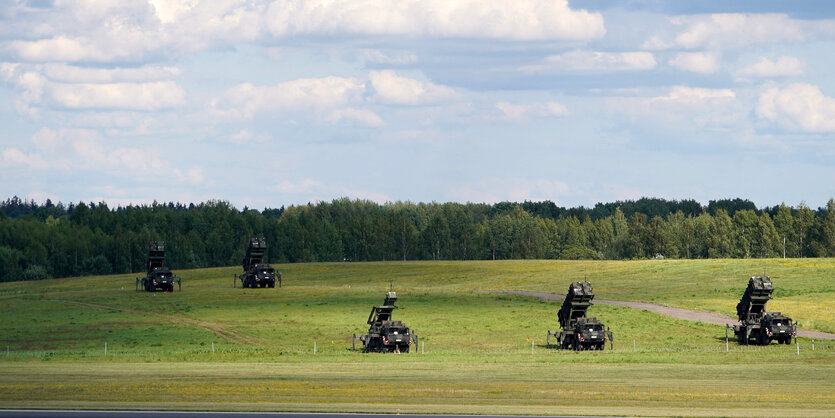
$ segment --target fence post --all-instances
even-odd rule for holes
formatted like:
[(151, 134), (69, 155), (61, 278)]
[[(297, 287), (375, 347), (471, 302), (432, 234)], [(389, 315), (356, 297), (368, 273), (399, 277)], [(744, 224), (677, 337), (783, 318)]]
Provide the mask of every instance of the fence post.
[(212, 342), (212, 351), (213, 355), (215, 353), (215, 349), (214, 342)]
[(811, 343), (812, 345), (812, 351), (815, 351), (815, 345), (814, 340), (813, 338)]
[(104, 351), (104, 356), (108, 355), (107, 354), (107, 342), (105, 342)]
[(317, 350), (316, 342), (314, 340), (314, 348), (313, 353), (316, 354)]
[(422, 346), (421, 347), (421, 353), (422, 355), (425, 354), (425, 341), (421, 341)]
[(800, 353), (799, 352), (799, 343), (796, 342), (797, 353), (798, 357)]
[(531, 340), (532, 345), (531, 348), (531, 354), (534, 354), (534, 340)]
[(633, 340), (633, 352), (636, 352), (636, 342), (637, 341)]
[(9, 357), (10, 353), (9, 345), (7, 345), (7, 357)]
[(727, 334), (726, 336), (726, 352), (729, 352), (729, 346)]

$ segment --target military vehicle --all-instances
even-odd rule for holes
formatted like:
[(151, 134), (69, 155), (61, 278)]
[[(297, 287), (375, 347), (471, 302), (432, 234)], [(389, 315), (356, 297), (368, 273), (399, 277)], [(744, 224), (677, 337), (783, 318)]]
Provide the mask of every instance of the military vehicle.
[(754, 276), (749, 279), (748, 285), (740, 301), (737, 305), (737, 312), (740, 323), (732, 328), (739, 344), (748, 344), (767, 345), (774, 341), (785, 344), (790, 344), (792, 337), (796, 337), (796, 330), (791, 318), (785, 316), (778, 312), (765, 312), (765, 305), (771, 298), (774, 289), (770, 278), (763, 274), (763, 277)]
[(367, 321), (370, 326), (367, 335), (358, 336), (354, 334), (353, 339), (354, 349), (356, 349), (355, 342), (359, 339), (362, 343), (364, 347), (362, 352), (392, 352), (405, 353), (409, 351), (410, 346), (413, 342), (417, 345), (417, 335), (409, 330), (409, 328), (400, 321), (392, 321), (391, 317), (393, 310), (398, 308), (394, 305), (397, 300), (396, 292), (390, 291), (386, 295), (385, 300), (383, 305), (373, 307)]
[(605, 325), (594, 317), (586, 318), (586, 311), (591, 306), (594, 295), (592, 287), (588, 281), (583, 282), (573, 282), (569, 287), (568, 292), (558, 313), (558, 317), (562, 331), (553, 333), (548, 329), (547, 344), (550, 345), (550, 337), (555, 336), (561, 349), (586, 350), (604, 350), (607, 339), (612, 344), (612, 334)]
[(274, 288), (277, 280), (281, 288), (281, 275), (275, 271), (275, 269), (268, 264), (262, 262), (264, 261), (267, 248), (267, 244), (265, 238), (251, 238), (247, 250), (246, 254), (242, 262), (244, 273), (241, 275), (235, 275), (233, 279), (233, 287), (236, 287), (237, 280), (240, 280), (243, 288), (251, 287), (249, 288), (265, 287)]
[(154, 292), (158, 290), (165, 291), (173, 291), (175, 281), (178, 285), (178, 289), (181, 290), (181, 281), (179, 277), (174, 276), (167, 266), (165, 268), (165, 246), (163, 241), (152, 241), (149, 245), (147, 268), (146, 277), (142, 278), (136, 278), (136, 290), (139, 289), (140, 284), (145, 291)]

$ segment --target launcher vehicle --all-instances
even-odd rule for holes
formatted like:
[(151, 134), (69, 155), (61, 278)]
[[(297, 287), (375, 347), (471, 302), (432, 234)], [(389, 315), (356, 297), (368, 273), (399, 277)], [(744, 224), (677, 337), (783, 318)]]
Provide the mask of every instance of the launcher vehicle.
[(264, 262), (267, 248), (267, 244), (265, 238), (251, 238), (247, 250), (246, 254), (242, 262), (244, 273), (241, 275), (235, 275), (233, 281), (233, 287), (235, 287), (238, 280), (240, 280), (243, 288), (250, 287), (250, 288), (265, 287), (274, 288), (277, 280), (280, 288), (281, 286), (281, 275), (275, 271), (275, 269), (268, 264)]
[(138, 291), (140, 284), (145, 291), (154, 292), (158, 290), (165, 291), (173, 291), (175, 281), (181, 291), (181, 282), (180, 278), (175, 276), (165, 264), (165, 244), (161, 241), (152, 241), (149, 245), (148, 259), (147, 266), (146, 277), (142, 278), (136, 278), (135, 286)]
[(366, 323), (370, 325), (367, 335), (358, 336), (354, 334), (353, 339), (354, 349), (356, 349), (355, 344), (358, 339), (363, 343), (363, 352), (389, 352), (408, 353), (412, 343), (417, 344), (417, 335), (409, 330), (410, 329), (400, 321), (392, 321), (391, 317), (393, 310), (398, 308), (394, 305), (397, 300), (397, 296), (395, 292), (391, 291), (386, 294), (384, 305), (374, 306)]
[(552, 333), (549, 329), (547, 337), (547, 344), (550, 345), (550, 337), (555, 336), (561, 349), (586, 350), (604, 350), (607, 339), (612, 344), (612, 334), (605, 325), (594, 317), (586, 318), (586, 311), (591, 306), (594, 295), (592, 286), (587, 282), (575, 282), (570, 285), (568, 292), (559, 311), (558, 316), (562, 331)]
[(796, 328), (791, 318), (783, 315), (779, 312), (765, 312), (765, 305), (771, 298), (774, 289), (770, 278), (764, 275), (763, 277), (754, 276), (749, 279), (748, 285), (740, 301), (737, 305), (737, 312), (740, 323), (732, 328), (739, 344), (748, 344), (767, 345), (774, 341), (785, 344), (790, 344), (792, 337), (796, 337)]

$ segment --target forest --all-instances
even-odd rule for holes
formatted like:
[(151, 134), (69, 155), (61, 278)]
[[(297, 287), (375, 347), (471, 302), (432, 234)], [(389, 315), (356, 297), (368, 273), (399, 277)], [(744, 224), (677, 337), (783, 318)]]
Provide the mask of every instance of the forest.
[(344, 198), (331, 201), (260, 210), (245, 208), (238, 210), (227, 201), (209, 201), (197, 204), (159, 203), (111, 208), (104, 203), (55, 204), (49, 200), (42, 204), (13, 197), (0, 203), (0, 282), (117, 273), (144, 272), (148, 242), (155, 240), (166, 241), (168, 266), (176, 270), (241, 264), (249, 237), (265, 237), (269, 245), (268, 261), (272, 263), (336, 261), (558, 259), (733, 258), (835, 257), (835, 199), (830, 199), (825, 207), (814, 210), (803, 203), (793, 206), (782, 205), (758, 209), (753, 202), (741, 199), (712, 200), (705, 206), (693, 200), (678, 201), (653, 198), (597, 204), (593, 207), (562, 208), (551, 202), (449, 203), (375, 202)]

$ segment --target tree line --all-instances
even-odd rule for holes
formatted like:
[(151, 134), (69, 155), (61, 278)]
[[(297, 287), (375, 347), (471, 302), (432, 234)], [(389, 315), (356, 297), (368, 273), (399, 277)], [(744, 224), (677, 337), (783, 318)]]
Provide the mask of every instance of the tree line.
[(55, 204), (49, 200), (42, 204), (13, 197), (0, 203), (0, 281), (34, 280), (47, 278), (144, 271), (149, 241), (165, 240), (167, 265), (176, 270), (241, 264), (249, 237), (266, 237), (269, 247), (267, 257), (269, 263), (342, 261), (520, 259), (757, 258), (784, 257), (835, 257), (835, 200), (830, 199), (826, 206), (813, 211), (803, 203), (793, 207), (783, 205), (759, 209), (749, 200), (733, 199), (711, 201), (705, 206), (691, 200), (644, 199), (597, 204), (592, 208), (562, 208), (551, 202), (449, 203), (375, 202), (342, 198), (330, 202), (257, 210), (244, 207), (240, 211), (226, 201), (209, 201), (198, 204), (162, 203), (111, 208), (104, 203)]

